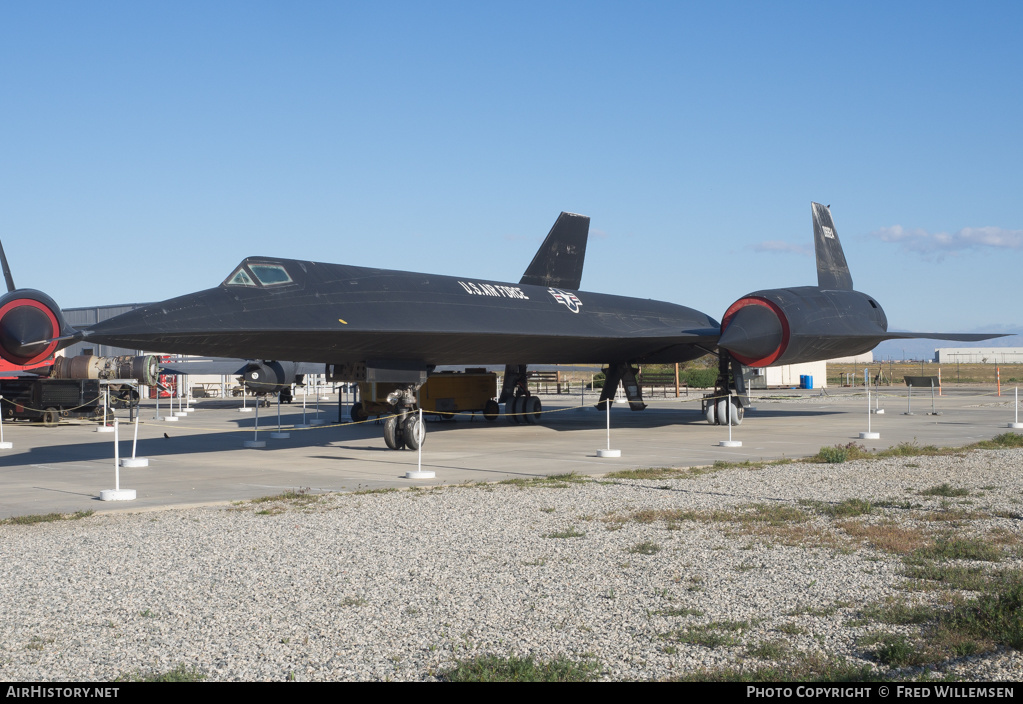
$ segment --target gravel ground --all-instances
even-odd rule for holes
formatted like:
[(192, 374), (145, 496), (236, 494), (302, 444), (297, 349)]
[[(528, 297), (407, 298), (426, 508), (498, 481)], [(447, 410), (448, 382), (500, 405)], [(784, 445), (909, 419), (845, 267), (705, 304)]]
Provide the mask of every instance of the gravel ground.
[[(863, 607), (891, 598), (907, 603), (935, 601), (937, 591), (905, 591), (900, 557), (874, 549), (841, 529), (841, 521), (797, 504), (800, 499), (836, 503), (850, 498), (920, 504), (915, 509), (885, 508), (851, 520), (996, 537), (1005, 557), (992, 569), (1023, 568), (1023, 450), (1000, 450), (963, 455), (724, 469), (669, 479), (594, 480), (531, 486), (509, 484), (310, 497), (300, 500), (123, 514), (97, 514), (80, 520), (0, 527), (0, 680), (105, 680), (192, 666), (211, 680), (431, 680), (457, 660), (490, 653), (596, 660), (606, 680), (666, 679), (702, 669), (769, 666), (772, 662), (749, 652), (764, 641), (783, 645), (789, 658), (801, 653), (835, 656), (881, 668), (856, 639), (877, 629), (913, 633), (903, 626), (850, 625)], [(944, 664), (954, 678), (1017, 681), (1023, 668), (1020, 652), (1006, 650)], [(804, 508), (811, 519), (781, 526), (709, 519), (713, 512), (751, 506)], [(682, 643), (675, 636), (686, 628), (722, 621), (744, 622), (731, 645), (710, 646)], [(638, 511), (697, 510), (704, 519), (677, 522), (626, 520)], [(970, 496), (950, 499), (918, 493), (944, 483), (970, 490)], [(971, 519), (954, 522), (925, 520), (930, 511), (975, 511)]]

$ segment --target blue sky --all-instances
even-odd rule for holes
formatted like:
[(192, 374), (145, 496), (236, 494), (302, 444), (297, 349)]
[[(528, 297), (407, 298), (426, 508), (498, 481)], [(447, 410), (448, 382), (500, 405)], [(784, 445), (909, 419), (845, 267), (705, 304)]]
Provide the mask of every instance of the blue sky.
[(245, 255), (274, 255), (516, 282), (561, 209), (592, 217), (583, 289), (685, 303), (718, 318), (732, 301), (753, 289), (815, 283), (809, 202), (830, 203), (857, 287), (882, 301), (892, 328), (937, 331), (1023, 329), (1019, 271), (1023, 262), (1023, 43), (1023, 3), (988, 3), (382, 2), (53, 2), (0, 4), (0, 232), (18, 285), (44, 289), (65, 307), (161, 299), (218, 284)]

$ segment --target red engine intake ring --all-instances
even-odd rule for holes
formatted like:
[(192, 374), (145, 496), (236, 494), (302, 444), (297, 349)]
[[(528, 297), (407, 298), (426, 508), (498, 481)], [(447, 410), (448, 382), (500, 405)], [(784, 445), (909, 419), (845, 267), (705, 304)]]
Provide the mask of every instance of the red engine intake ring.
[[(11, 300), (0, 308), (0, 322), (10, 310), (26, 305), (43, 311), (51, 325), (52, 337), (59, 337), (60, 324), (52, 310), (41, 302), (28, 298)], [(27, 360), (15, 362), (23, 366), (28, 366), (36, 364), (46, 359), (57, 349), (58, 344), (56, 340), (47, 345), (43, 351)]]
[(721, 328), (723, 333), (731, 320), (739, 310), (747, 306), (753, 305), (766, 307), (773, 312), (779, 321), (782, 328), (782, 339), (778, 346), (773, 352), (758, 359), (749, 358), (733, 352), (729, 353), (742, 364), (752, 367), (764, 367), (768, 366), (778, 359), (787, 348), (790, 337), (790, 328), (786, 317), (781, 308), (769, 300), (757, 297), (744, 297), (734, 302), (726, 311), (722, 319)]

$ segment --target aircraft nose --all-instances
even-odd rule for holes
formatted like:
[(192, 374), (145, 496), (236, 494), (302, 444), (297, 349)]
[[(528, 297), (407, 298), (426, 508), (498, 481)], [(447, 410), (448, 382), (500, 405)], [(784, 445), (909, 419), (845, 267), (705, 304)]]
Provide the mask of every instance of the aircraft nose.
[(719, 347), (726, 349), (742, 357), (753, 359), (763, 359), (779, 348), (783, 341), (783, 327), (777, 315), (769, 307), (757, 305), (747, 305), (735, 313), (728, 323), (718, 342)]

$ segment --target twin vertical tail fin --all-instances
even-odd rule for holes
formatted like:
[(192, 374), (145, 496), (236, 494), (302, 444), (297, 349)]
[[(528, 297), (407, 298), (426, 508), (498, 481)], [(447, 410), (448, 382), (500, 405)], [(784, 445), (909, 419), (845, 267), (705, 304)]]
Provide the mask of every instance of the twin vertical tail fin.
[(818, 274), (818, 287), (827, 290), (853, 290), (853, 283), (843, 250), (830, 212), (830, 207), (817, 203), (811, 203)]
[(576, 290), (580, 288), (590, 220), (588, 216), (562, 212), (541, 246), (521, 279), (520, 284), (552, 287)]

